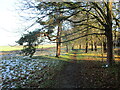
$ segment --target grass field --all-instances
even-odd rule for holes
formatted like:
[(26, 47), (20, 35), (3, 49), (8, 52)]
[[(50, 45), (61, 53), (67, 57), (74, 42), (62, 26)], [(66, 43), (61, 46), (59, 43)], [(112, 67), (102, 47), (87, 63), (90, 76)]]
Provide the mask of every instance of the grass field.
[[(20, 50), (24, 47), (22, 46), (0, 46), (0, 51), (9, 51)], [(53, 44), (49, 45), (39, 45), (38, 48), (42, 48), (55, 47), (55, 45), (51, 45)]]

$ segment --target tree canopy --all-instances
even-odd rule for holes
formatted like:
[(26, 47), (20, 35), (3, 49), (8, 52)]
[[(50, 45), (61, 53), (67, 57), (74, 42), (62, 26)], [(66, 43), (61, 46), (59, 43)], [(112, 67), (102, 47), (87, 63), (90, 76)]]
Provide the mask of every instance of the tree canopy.
[[(120, 25), (119, 21), (120, 21), (117, 15), (118, 15), (119, 10), (117, 7), (118, 4), (110, 1), (108, 2), (38, 2), (34, 2), (34, 4), (25, 0), (26, 1), (22, 4), (26, 5), (27, 3), (27, 8), (24, 10), (27, 10), (33, 8), (37, 11), (37, 16), (33, 17), (36, 18), (36, 23), (38, 23), (40, 24), (40, 28), (35, 32), (34, 31), (27, 34), (27, 36), (21, 37), (22, 38), (18, 41), (20, 45), (21, 41), (23, 43), (25, 42), (32, 43), (32, 44), (37, 41), (38, 37), (46, 37), (51, 41), (58, 44), (58, 47), (60, 47), (60, 43), (64, 43), (74, 41), (84, 37), (87, 37), (93, 35), (105, 35), (107, 39), (107, 60), (110, 65), (114, 62), (113, 57), (113, 36), (112, 31), (117, 29)], [(114, 25), (114, 29), (113, 27)], [(26, 37), (26, 41), (25, 39)]]

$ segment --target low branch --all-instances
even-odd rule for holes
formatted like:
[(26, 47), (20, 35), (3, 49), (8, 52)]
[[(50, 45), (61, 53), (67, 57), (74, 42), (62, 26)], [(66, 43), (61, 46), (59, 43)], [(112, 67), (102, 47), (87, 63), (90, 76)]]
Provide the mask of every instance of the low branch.
[[(81, 23), (87, 20), (89, 19), (87, 19), (86, 19), (78, 21), (72, 21), (74, 20), (66, 19), (69, 21), (73, 23)], [(92, 17), (93, 18), (89, 18), (92, 19), (96, 19)]]
[(102, 9), (103, 8), (99, 7), (97, 3), (93, 2), (92, 3), (101, 13), (106, 21), (107, 23), (107, 17), (105, 13)]
[(57, 37), (59, 36), (54, 36), (50, 37), (49, 34), (48, 34), (45, 32), (41, 32), (35, 35), (39, 37), (40, 35), (44, 35), (40, 37), (44, 37), (47, 36), (50, 41), (55, 41), (57, 39), (52, 39), (50, 38)]
[(103, 29), (96, 27), (92, 25), (86, 24), (79, 24), (74, 26), (81, 26), (85, 25), (92, 28), (98, 29), (102, 31), (106, 30), (104, 29)]

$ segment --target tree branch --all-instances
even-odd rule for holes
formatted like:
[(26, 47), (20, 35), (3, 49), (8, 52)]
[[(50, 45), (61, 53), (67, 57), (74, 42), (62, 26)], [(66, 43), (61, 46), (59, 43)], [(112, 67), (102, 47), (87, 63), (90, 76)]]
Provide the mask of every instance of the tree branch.
[(92, 28), (98, 29), (102, 31), (106, 30), (104, 29), (103, 29), (96, 27), (92, 25), (86, 24), (79, 24), (74, 26), (81, 26), (85, 25)]
[[(84, 35), (73, 39), (61, 42), (59, 43), (66, 43), (67, 42), (76, 40), (87, 36), (94, 35), (105, 35), (105, 33), (93, 33), (85, 35)], [(57, 43), (59, 42), (54, 42)]]
[(103, 12), (102, 8), (98, 6), (98, 4), (94, 2), (92, 2), (92, 3), (101, 13), (105, 19), (107, 23), (107, 15), (106, 17), (105, 12)]
[[(86, 21), (88, 19), (86, 19), (79, 21), (75, 21), (68, 19), (67, 20), (73, 23), (80, 23)], [(92, 17), (92, 18), (89, 19), (96, 19)]]
[[(76, 33), (83, 30), (87, 28), (88, 27), (86, 27), (82, 29), (72, 33), (68, 34), (64, 35), (66, 36), (60, 36), (63, 38)], [(86, 30), (81, 33), (81, 34), (86, 31), (88, 30)], [(89, 29), (91, 29), (90, 27)]]

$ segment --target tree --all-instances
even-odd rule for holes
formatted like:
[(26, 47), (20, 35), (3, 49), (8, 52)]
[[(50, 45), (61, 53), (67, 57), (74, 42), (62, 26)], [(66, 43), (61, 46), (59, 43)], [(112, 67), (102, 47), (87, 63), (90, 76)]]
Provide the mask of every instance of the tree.
[(36, 34), (38, 32), (35, 31), (33, 32), (29, 32), (28, 34), (24, 34), (17, 42), (18, 44), (23, 45), (24, 45), (22, 51), (22, 52), (25, 56), (29, 56), (32, 57), (36, 50), (36, 48), (39, 44), (43, 42), (43, 40), (41, 39), (39, 40)]
[[(112, 37), (113, 39), (112, 32), (112, 23), (113, 19), (116, 23), (117, 24), (114, 24), (119, 26), (119, 19), (117, 19), (112, 11), (112, 2), (92, 2), (88, 3), (80, 2), (45, 2), (41, 2), (35, 7), (40, 11), (40, 15), (43, 17), (39, 17), (37, 21), (38, 21), (39, 24), (43, 26), (41, 29), (41, 30), (43, 29), (48, 31), (50, 29), (47, 27), (51, 27), (52, 25), (52, 29), (55, 29), (59, 24), (58, 20), (60, 20), (60, 22), (64, 22), (67, 21), (71, 23), (71, 27), (75, 29), (72, 30), (74, 30), (79, 27), (79, 28), (84, 27), (83, 31), (82, 29), (81, 29), (74, 32), (70, 34), (64, 35), (66, 36), (61, 36), (61, 38), (66, 37), (71, 37), (67, 40), (63, 41), (56, 41), (56, 43), (65, 43), (67, 42), (76, 40), (80, 38), (92, 35), (105, 35), (107, 39), (107, 59), (108, 65), (112, 65), (114, 61), (113, 58), (113, 44)], [(95, 28), (93, 29), (102, 31), (102, 33), (98, 33), (90, 32), (86, 34), (84, 33), (78, 35), (77, 32), (88, 32), (88, 27), (91, 28)], [(89, 12), (89, 22), (91, 23), (86, 23), (87, 19), (88, 20), (86, 16), (85, 15), (86, 12)], [(54, 36), (50, 37), (49, 34), (47, 36), (49, 40), (54, 41), (50, 39), (56, 36)], [(46, 17), (47, 17), (47, 20), (44, 20), (42, 19)], [(63, 15), (62, 16), (58, 15), (58, 13)], [(79, 17), (80, 15), (84, 17), (80, 18)], [(56, 35), (57, 39), (58, 39), (59, 36)], [(74, 17), (77, 17), (77, 19), (72, 18)], [(102, 28), (98, 26), (101, 25), (102, 27)], [(93, 23), (95, 24), (92, 24)]]
[[(104, 27), (104, 29), (101, 29), (92, 25), (89, 25), (89, 27), (95, 28), (101, 30), (103, 30), (105, 33), (105, 35), (107, 39), (107, 61), (108, 65), (112, 65), (114, 63), (113, 56), (113, 41), (112, 37), (113, 39), (112, 32), (112, 24), (113, 18), (115, 20), (117, 25), (119, 25), (117, 21), (119, 20), (115, 18), (113, 14), (115, 13), (112, 13), (112, 2), (110, 1), (108, 2), (101, 3), (101, 5), (98, 3), (93, 2), (90, 4), (94, 6), (93, 7), (94, 10), (89, 12), (93, 18), (95, 18), (98, 22), (98, 23)], [(71, 21), (74, 23), (79, 23), (84, 21), (85, 20), (80, 21), (76, 21), (68, 20)], [(81, 23), (83, 24), (78, 24), (81, 25), (87, 25), (89, 24), (85, 24)], [(102, 6), (104, 5), (105, 5), (103, 9)], [(86, 9), (85, 11), (87, 11)], [(89, 35), (91, 35), (90, 33)]]

